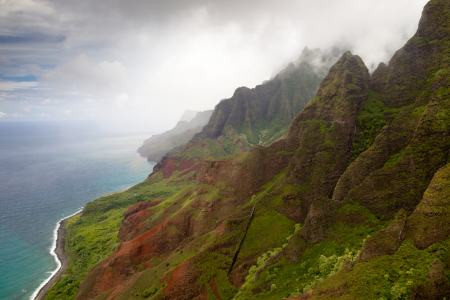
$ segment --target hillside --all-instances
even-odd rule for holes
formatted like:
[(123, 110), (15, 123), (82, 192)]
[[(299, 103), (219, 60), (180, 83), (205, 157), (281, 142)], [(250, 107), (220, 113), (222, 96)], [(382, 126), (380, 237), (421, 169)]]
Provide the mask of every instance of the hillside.
[[(290, 64), (269, 81), (252, 89), (242, 87), (237, 89), (232, 98), (223, 100), (217, 105), (210, 120), (203, 130), (195, 136), (193, 140), (210, 139), (216, 139), (221, 136), (231, 135), (231, 131), (240, 137), (244, 146), (250, 148), (257, 144), (264, 146), (272, 143), (286, 133), (293, 119), (315, 95), (321, 82), (336, 59), (324, 56), (319, 49), (310, 50), (306, 47), (296, 62)], [(317, 60), (321, 62), (320, 66), (316, 65)]]
[[(184, 151), (175, 158), (165, 158), (148, 180), (120, 194), (104, 197), (89, 204), (69, 225), (66, 247), (73, 265), (53, 288), (46, 299), (361, 299), (444, 299), (450, 295), (450, 180), (450, 1), (432, 0), (425, 6), (416, 34), (393, 56), (388, 65), (381, 64), (371, 76), (361, 58), (349, 52), (344, 53), (322, 81), (316, 95), (292, 120), (287, 132), (266, 145), (258, 125), (288, 114), (288, 98), (272, 96), (280, 104), (265, 109), (251, 106), (253, 93), (267, 94), (266, 88), (277, 78), (252, 90), (238, 89), (233, 97), (218, 104), (208, 124), (188, 145), (188, 149), (208, 149), (211, 140), (224, 146), (227, 138), (239, 136), (242, 147), (253, 146), (250, 150), (230, 156), (206, 157), (198, 150), (197, 162)], [(108, 237), (98, 234), (100, 226), (109, 233)], [(283, 87), (281, 75), (277, 82)]]
[(162, 174), (166, 180), (175, 172), (179, 172), (183, 174), (192, 173), (191, 179), (196, 179), (196, 174), (200, 169), (205, 158), (217, 158), (229, 156), (239, 153), (246, 152), (256, 145), (266, 146), (279, 139), (286, 134), (293, 119), (315, 95), (320, 84), (331, 66), (337, 59), (334, 53), (322, 53), (320, 49), (311, 50), (305, 47), (298, 59), (290, 64), (270, 80), (252, 89), (241, 87), (236, 90), (231, 98), (220, 101), (216, 106), (208, 123), (204, 126), (203, 130), (195, 135), (183, 149), (176, 148), (160, 161), (155, 167), (150, 177), (156, 174)]
[(155, 135), (144, 141), (143, 145), (136, 151), (142, 156), (147, 157), (148, 161), (155, 162), (159, 162), (163, 157), (169, 153), (169, 155), (174, 156), (183, 150), (186, 143), (189, 142), (194, 135), (202, 130), (209, 120), (213, 111), (212, 110), (201, 112), (196, 112), (188, 110), (183, 115), (174, 128), (161, 134)]

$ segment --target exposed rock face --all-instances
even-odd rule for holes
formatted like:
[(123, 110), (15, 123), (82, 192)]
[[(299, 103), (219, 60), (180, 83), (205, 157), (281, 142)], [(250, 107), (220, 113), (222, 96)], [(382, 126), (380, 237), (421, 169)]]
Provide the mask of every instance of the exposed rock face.
[(149, 178), (156, 174), (162, 174), (164, 179), (168, 179), (172, 176), (173, 172), (177, 171), (182, 172), (178, 177), (183, 177), (181, 176), (187, 175), (192, 172), (196, 172), (192, 176), (187, 179), (190, 181), (196, 179), (197, 175), (196, 173), (199, 171), (203, 164), (203, 159), (196, 161), (192, 158), (183, 161), (179, 164), (176, 158), (171, 158), (167, 156), (164, 156), (161, 161), (154, 166), (153, 171), (149, 176)]
[(261, 186), (268, 181), (274, 176), (287, 167), (292, 155), (283, 153), (277, 154), (280, 150), (279, 142), (265, 148), (258, 146), (254, 148), (246, 155), (246, 159), (242, 162), (234, 160), (209, 160), (205, 161), (198, 175), (197, 182), (197, 186), (204, 184), (208, 184), (213, 185), (217, 182), (223, 182), (234, 191), (230, 196), (238, 197), (240, 199), (247, 199), (258, 192)]
[(288, 182), (301, 187), (301, 192), (296, 193), (297, 198), (311, 207), (305, 221), (307, 226), (302, 229), (303, 236), (310, 242), (318, 242), (322, 237), (324, 232), (332, 220), (333, 210), (340, 206), (336, 203), (326, 198), (332, 197), (334, 188), (339, 178), (347, 167), (351, 152), (355, 127), (355, 118), (367, 97), (367, 90), (369, 82), (369, 73), (364, 64), (358, 56), (353, 56), (350, 52), (346, 52), (336, 64), (330, 69), (330, 73), (324, 80), (315, 99), (295, 118), (286, 139), (297, 142), (295, 154), (288, 166), (286, 177)]
[(194, 117), (192, 117), (193, 111), (186, 111), (179, 122), (178, 122), (174, 128), (161, 134), (155, 135), (144, 141), (143, 145), (137, 150), (139, 154), (148, 158), (148, 161), (155, 162), (159, 162), (166, 153), (170, 152), (172, 157), (173, 156), (179, 153), (183, 150), (182, 145), (186, 144), (194, 135), (202, 130), (204, 125), (208, 123), (213, 111), (209, 110), (210, 111), (199, 112), (195, 112)]
[(296, 142), (294, 156), (290, 163), (287, 174), (293, 184), (308, 184), (311, 190), (304, 198), (317, 198), (331, 195), (335, 185), (340, 176), (345, 170), (349, 160), (355, 127), (355, 118), (362, 105), (367, 98), (367, 90), (369, 82), (369, 72), (359, 57), (353, 55), (347, 51), (331, 69), (329, 74), (324, 80), (315, 99), (295, 118), (287, 136), (288, 143)]
[(127, 241), (127, 236), (131, 234), (134, 231), (139, 233), (142, 228), (142, 224), (148, 217), (149, 211), (145, 209), (158, 205), (164, 200), (158, 200), (156, 201), (139, 203), (129, 208), (124, 214), (124, 219), (121, 227), (119, 231), (119, 240), (123, 241)]

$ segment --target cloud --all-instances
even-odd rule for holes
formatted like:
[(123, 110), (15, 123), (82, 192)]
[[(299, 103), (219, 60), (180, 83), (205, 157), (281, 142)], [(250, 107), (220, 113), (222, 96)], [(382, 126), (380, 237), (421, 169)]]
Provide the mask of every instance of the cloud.
[(4, 81), (0, 80), (0, 91), (12, 91), (21, 89), (25, 89), (34, 88), (38, 86), (36, 82), (22, 82), (8, 81)]
[(0, 2), (0, 16), (5, 17), (9, 16), (13, 14), (20, 14), (32, 16), (39, 15), (50, 15), (53, 11), (52, 6), (48, 3), (43, 1), (25, 0), (4, 0)]
[(320, 0), (234, 0), (222, 1), (210, 0), (120, 1), (114, 0), (78, 1), (43, 0), (0, 0), (0, 73), (4, 76), (34, 76), (38, 78), (37, 86), (0, 83), (0, 88), (7, 93), (2, 103), (8, 102), (12, 111), (20, 111), (21, 106), (40, 105), (60, 111), (71, 109), (73, 117), (83, 114), (117, 118), (126, 117), (137, 121), (150, 120), (152, 127), (165, 129), (176, 124), (177, 116), (187, 109), (202, 110), (211, 109), (222, 99), (230, 97), (238, 86), (254, 87), (270, 77), (274, 69), (298, 58), (304, 47), (324, 49), (337, 46), (361, 56), (371, 71), (382, 61), (387, 63), (391, 57), (415, 32), (425, 0), (342, 0), (338, 1)]
[(46, 99), (40, 103), (43, 105), (56, 105), (60, 103), (65, 102), (64, 100), (47, 99)]
[(47, 43), (62, 42), (66, 39), (65, 38), (64, 36), (56, 36), (41, 34), (27, 34), (23, 35), (0, 35), (0, 44), (9, 44), (42, 43)]
[(125, 93), (119, 93), (115, 98), (115, 105), (120, 108), (125, 106), (129, 99), (129, 96)]
[(119, 62), (115, 61), (113, 62), (103, 61), (96, 63), (92, 61), (84, 54), (80, 54), (71, 60), (53, 69), (42, 74), (39, 79), (52, 87), (50, 88), (57, 89), (62, 93), (83, 96), (94, 95), (98, 97), (102, 97), (121, 92), (127, 88), (129, 84), (128, 82), (127, 69)]
[(7, 114), (3, 112), (0, 112), (0, 118), (5, 117)]
[(23, 113), (28, 114), (32, 114), (33, 112), (32, 108), (33, 109), (31, 106), (23, 106), (21, 110)]

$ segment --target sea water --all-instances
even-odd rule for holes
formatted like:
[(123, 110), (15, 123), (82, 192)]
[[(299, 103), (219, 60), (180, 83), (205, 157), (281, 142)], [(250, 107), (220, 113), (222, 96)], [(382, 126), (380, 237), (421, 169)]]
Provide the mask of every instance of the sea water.
[(58, 266), (54, 258), (50, 253), (54, 245), (55, 231), (58, 221), (81, 210), (86, 203), (109, 193), (126, 189), (144, 180), (155, 166), (136, 154), (136, 150), (148, 136), (140, 135), (136, 133), (120, 134), (102, 129), (94, 123), (46, 122), (0, 122), (0, 299), (30, 299), (37, 289), (48, 279)]

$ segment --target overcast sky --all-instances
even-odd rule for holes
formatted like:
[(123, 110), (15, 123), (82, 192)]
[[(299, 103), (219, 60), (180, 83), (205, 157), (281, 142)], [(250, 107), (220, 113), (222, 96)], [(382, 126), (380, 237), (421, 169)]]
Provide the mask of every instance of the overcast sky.
[(116, 120), (118, 124), (138, 125), (152, 132), (171, 129), (186, 109), (197, 110), (212, 109), (222, 99), (231, 97), (237, 87), (246, 86), (251, 88), (269, 78), (274, 70), (298, 57), (304, 47), (323, 49), (336, 46), (350, 50), (361, 57), (372, 72), (381, 61), (388, 63), (392, 56), (415, 32), (426, 0), (229, 0), (70, 0), (0, 0), (0, 121), (23, 120), (93, 119)]

